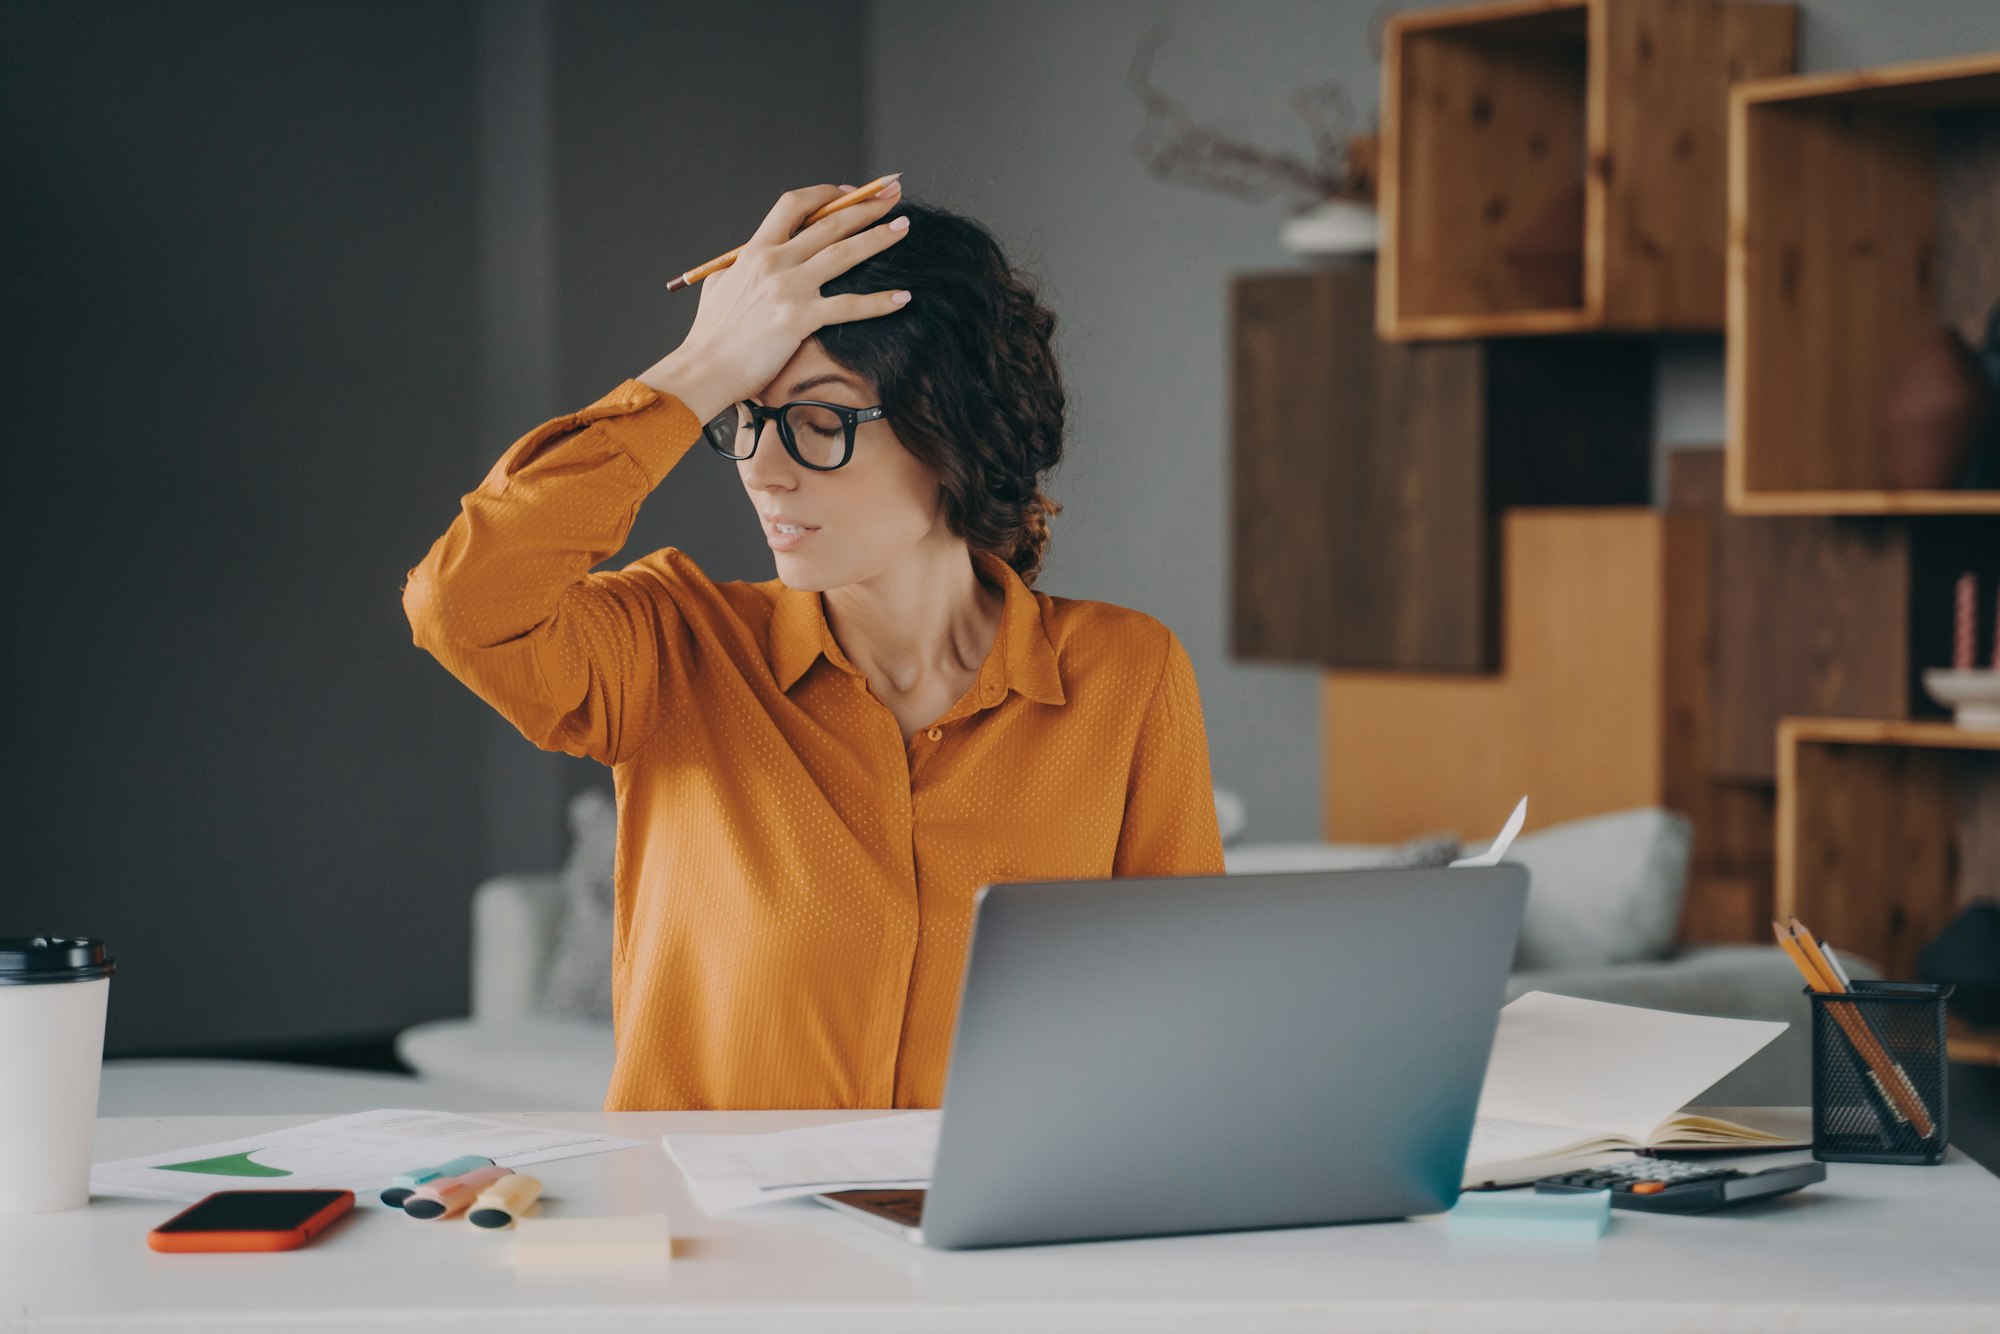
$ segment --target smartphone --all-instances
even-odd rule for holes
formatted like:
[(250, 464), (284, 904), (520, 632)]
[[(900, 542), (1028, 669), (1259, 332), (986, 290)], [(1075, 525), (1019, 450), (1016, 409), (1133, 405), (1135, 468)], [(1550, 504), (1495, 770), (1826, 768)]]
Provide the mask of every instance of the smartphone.
[(149, 1248), (164, 1252), (257, 1251), (296, 1249), (352, 1208), (356, 1196), (350, 1189), (275, 1190), (229, 1190), (212, 1193), (148, 1232)]

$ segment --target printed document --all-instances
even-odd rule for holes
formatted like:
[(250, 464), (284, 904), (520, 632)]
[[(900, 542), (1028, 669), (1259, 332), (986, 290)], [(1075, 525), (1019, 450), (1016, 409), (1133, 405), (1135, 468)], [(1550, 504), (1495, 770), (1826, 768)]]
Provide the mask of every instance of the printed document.
[(372, 1201), (396, 1174), (468, 1154), (487, 1156), (499, 1165), (515, 1168), (558, 1159), (641, 1146), (647, 1141), (548, 1127), (533, 1127), (444, 1112), (409, 1109), (377, 1109), (235, 1139), (92, 1165), (90, 1187), (97, 1194), (196, 1200), (218, 1190), (353, 1188), (359, 1202)]
[(927, 1186), (935, 1159), (940, 1112), (927, 1110), (763, 1134), (663, 1134), (662, 1147), (682, 1170), (699, 1205), (712, 1214), (763, 1202), (845, 1189)]

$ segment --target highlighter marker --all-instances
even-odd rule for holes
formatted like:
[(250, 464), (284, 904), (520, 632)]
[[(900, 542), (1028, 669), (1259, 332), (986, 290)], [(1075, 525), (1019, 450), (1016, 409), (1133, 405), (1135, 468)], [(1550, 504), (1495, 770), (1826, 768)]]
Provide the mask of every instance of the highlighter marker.
[(503, 1166), (489, 1165), (458, 1176), (441, 1178), (418, 1186), (404, 1205), (404, 1212), (411, 1217), (428, 1220), (451, 1216), (469, 1207), (486, 1186), (510, 1174), (512, 1169)]
[(534, 1203), (541, 1193), (541, 1183), (536, 1177), (513, 1173), (490, 1184), (474, 1201), (468, 1213), (470, 1223), (483, 1228), (502, 1228), (511, 1224)]
[(416, 1187), (443, 1177), (456, 1176), (483, 1166), (490, 1166), (494, 1160), (481, 1155), (467, 1154), (438, 1165), (413, 1169), (396, 1175), (389, 1186), (381, 1192), (379, 1198), (384, 1205), (400, 1208), (414, 1192)]

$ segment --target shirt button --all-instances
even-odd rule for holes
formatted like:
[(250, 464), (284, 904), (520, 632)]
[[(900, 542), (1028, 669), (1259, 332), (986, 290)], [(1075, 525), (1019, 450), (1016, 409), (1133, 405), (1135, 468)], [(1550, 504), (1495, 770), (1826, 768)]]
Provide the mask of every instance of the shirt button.
[(936, 741), (942, 738), (942, 729), (937, 727), (931, 727), (927, 733), (929, 739)]

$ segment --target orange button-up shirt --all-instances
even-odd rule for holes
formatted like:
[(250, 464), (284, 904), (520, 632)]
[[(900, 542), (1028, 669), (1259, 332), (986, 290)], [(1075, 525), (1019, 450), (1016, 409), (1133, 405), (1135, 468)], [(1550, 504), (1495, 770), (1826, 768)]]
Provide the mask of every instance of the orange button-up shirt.
[(613, 769), (618, 819), (612, 968), (616, 1060), (603, 1109), (937, 1107), (941, 1098), (976, 890), (989, 882), (1220, 873), (1223, 868), (1202, 714), (1189, 656), (1164, 624), (1133, 609), (1033, 592), (1001, 558), (975, 552), (980, 577), (1004, 590), (1002, 625), (971, 687), (912, 741), (833, 638), (818, 594), (771, 581), (713, 583), (684, 552), (668, 546), (615, 571), (591, 571), (623, 546), (640, 504), (699, 437), (701, 424), (681, 400), (630, 379), (593, 405), (535, 428), (506, 451), (405, 583), (402, 600), (416, 641), (539, 747), (597, 759)]

